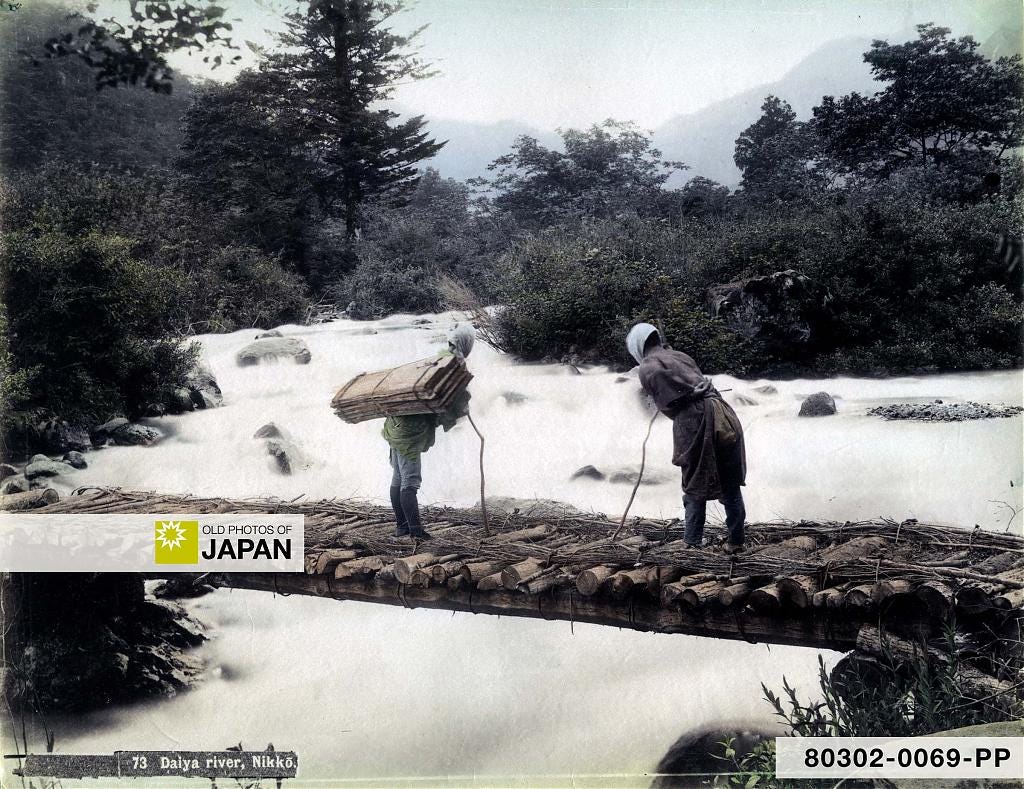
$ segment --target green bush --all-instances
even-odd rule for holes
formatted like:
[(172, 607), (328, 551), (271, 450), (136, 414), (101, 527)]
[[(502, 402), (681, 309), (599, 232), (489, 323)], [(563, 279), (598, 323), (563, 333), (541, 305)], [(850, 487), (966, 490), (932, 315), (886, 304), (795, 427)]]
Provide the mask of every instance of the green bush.
[(51, 414), (73, 422), (95, 423), (116, 414), (137, 415), (148, 403), (159, 402), (181, 383), (195, 362), (196, 350), (166, 336), (167, 317), (180, 307), (183, 277), (145, 265), (131, 256), (129, 239), (93, 233), (81, 236), (52, 233), (33, 234), (19, 231), (6, 233), (0, 257), (0, 278), (9, 326), (11, 369), (22, 376), (21, 407)]

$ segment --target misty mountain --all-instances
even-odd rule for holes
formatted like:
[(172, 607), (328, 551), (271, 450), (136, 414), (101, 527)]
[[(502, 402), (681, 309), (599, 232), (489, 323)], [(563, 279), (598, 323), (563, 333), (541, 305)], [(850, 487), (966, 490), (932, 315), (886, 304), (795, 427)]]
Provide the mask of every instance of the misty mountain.
[(871, 39), (851, 37), (833, 41), (815, 51), (777, 81), (754, 88), (711, 105), (697, 112), (678, 116), (654, 130), (654, 142), (667, 158), (681, 160), (690, 166), (687, 177), (699, 175), (718, 181), (732, 188), (739, 184), (740, 174), (733, 161), (735, 141), (743, 130), (759, 118), (761, 105), (767, 95), (772, 94), (790, 103), (800, 120), (809, 118), (813, 109), (825, 95), (843, 95), (855, 91), (871, 94), (882, 86), (871, 78), (870, 68), (863, 60), (863, 53), (870, 48)]
[[(823, 95), (848, 93), (855, 90), (872, 92), (878, 88), (861, 56), (870, 47), (871, 39), (845, 38), (827, 44), (810, 55), (779, 80), (728, 98), (693, 113), (678, 116), (654, 130), (654, 143), (668, 159), (681, 160), (690, 166), (685, 179), (701, 174), (734, 188), (740, 176), (732, 161), (735, 140), (744, 129), (758, 118), (764, 97), (772, 93), (790, 102), (800, 118), (807, 117)], [(533, 136), (549, 147), (559, 145), (560, 139), (554, 131), (541, 131), (527, 124), (511, 120), (485, 124), (426, 116), (432, 136), (450, 141), (428, 165), (439, 170), (443, 176), (464, 179), (487, 174), (486, 166), (496, 158), (508, 152), (514, 139), (521, 134)]]

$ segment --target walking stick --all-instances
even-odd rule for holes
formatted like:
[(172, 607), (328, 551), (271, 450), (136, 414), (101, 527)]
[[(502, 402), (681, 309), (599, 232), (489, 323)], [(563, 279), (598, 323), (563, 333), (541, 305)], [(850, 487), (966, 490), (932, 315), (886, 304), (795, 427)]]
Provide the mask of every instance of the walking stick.
[(620, 521), (619, 525), (613, 534), (611, 539), (615, 540), (618, 536), (624, 525), (629, 511), (631, 507), (640, 484), (642, 480), (645, 464), (646, 456), (646, 448), (654, 422), (657, 418), (660, 412), (656, 409), (649, 422), (645, 438), (643, 442), (641, 463), (638, 476), (625, 510)]
[(483, 435), (477, 427), (471, 415), (466, 413), (470, 423), (480, 440), (479, 466), (480, 472), (480, 503), (485, 536), (490, 536), (489, 521), (486, 507), (485, 496), (484, 454), (485, 443), (485, 439)]

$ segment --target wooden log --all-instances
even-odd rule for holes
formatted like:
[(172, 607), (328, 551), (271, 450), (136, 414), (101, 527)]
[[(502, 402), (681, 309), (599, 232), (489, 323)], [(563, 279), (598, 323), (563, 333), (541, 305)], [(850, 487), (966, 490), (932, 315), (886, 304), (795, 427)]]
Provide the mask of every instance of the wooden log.
[(435, 555), (431, 553), (421, 553), (405, 557), (397, 558), (394, 561), (394, 568), (396, 577), (400, 583), (409, 583), (413, 571), (431, 564), (435, 563), (436, 559)]
[(710, 573), (701, 573), (691, 576), (684, 576), (677, 581), (666, 584), (660, 588), (660, 600), (662, 605), (666, 607), (670, 606), (676, 603), (684, 590), (690, 586), (697, 584), (715, 580), (714, 574)]
[(430, 566), (429, 570), (435, 583), (443, 583), (452, 576), (459, 575), (463, 564), (462, 560), (451, 560), (453, 561), (441, 562)]
[(476, 583), (477, 590), (482, 591), (492, 591), (502, 588), (502, 572), (499, 571), (480, 578)]
[(829, 588), (824, 602), (824, 606), (829, 609), (838, 609), (842, 608), (846, 592), (854, 585), (848, 583)]
[(741, 581), (737, 583), (731, 583), (727, 586), (724, 586), (719, 593), (718, 601), (720, 606), (727, 607), (734, 605), (738, 605), (746, 600), (752, 588), (750, 581)]
[[(881, 631), (874, 625), (863, 625), (858, 632), (857, 648), (872, 655), (894, 658), (901, 662), (913, 662), (926, 656), (931, 660), (938, 660), (948, 664), (948, 656), (934, 649), (928, 648)], [(957, 661), (957, 674), (965, 690), (969, 691), (975, 698), (983, 698), (993, 704), (998, 696), (1007, 700), (1014, 687), (1011, 683), (1000, 680), (975, 668), (964, 661)]]
[(431, 573), (427, 569), (421, 568), (417, 568), (410, 573), (408, 583), (409, 585), (422, 588), (426, 588), (430, 586), (433, 580)]
[(59, 493), (54, 488), (44, 488), (23, 492), (0, 495), (0, 511), (23, 511), (38, 508), (59, 502)]
[(817, 544), (813, 536), (798, 536), (747, 551), (749, 556), (755, 555), (759, 558), (795, 559), (804, 557), (816, 550)]
[(390, 557), (376, 555), (365, 557), (339, 563), (335, 568), (334, 577), (340, 580), (371, 575), (377, 572), (390, 562)]
[(642, 588), (646, 585), (649, 573), (649, 568), (640, 567), (635, 569), (619, 571), (613, 575), (608, 583), (610, 591), (613, 597), (617, 599), (623, 599), (631, 593), (636, 588)]
[(973, 582), (960, 588), (956, 594), (956, 607), (971, 613), (975, 613), (993, 606), (993, 598), (1003, 591), (1002, 585), (995, 583)]
[(723, 583), (716, 580), (712, 580), (704, 583), (688, 586), (683, 590), (679, 598), (681, 603), (691, 608), (698, 608), (713, 601), (717, 601), (721, 592), (725, 588)]
[(882, 554), (891, 543), (888, 539), (878, 536), (863, 536), (854, 538), (845, 542), (835, 544), (816, 553), (814, 558), (823, 564), (828, 562), (836, 563), (865, 558), (873, 558)]
[(467, 587), (469, 583), (461, 573), (450, 576), (445, 583), (449, 592), (456, 593)]
[(747, 597), (747, 604), (754, 610), (760, 613), (765, 613), (774, 611), (779, 608), (781, 601), (781, 595), (776, 582), (774, 581), (766, 585), (752, 590)]
[(660, 589), (664, 585), (678, 581), (683, 575), (683, 568), (667, 566), (658, 566), (650, 568), (651, 572), (648, 578), (648, 589), (653, 593), (657, 593)]
[(872, 597), (873, 601), (877, 606), (892, 598), (902, 595), (907, 595), (912, 592), (914, 587), (912, 583), (906, 580), (900, 579), (888, 579), (879, 582), (874, 587), (872, 591)]
[(974, 564), (972, 568), (975, 572), (988, 575), (996, 575), (1007, 571), (1011, 569), (1018, 558), (1017, 554), (1009, 552), (1005, 552), (988, 557)]
[(484, 541), (484, 545), (505, 544), (513, 542), (527, 542), (541, 538), (550, 534), (551, 530), (546, 526), (539, 526), (498, 534)]
[(479, 562), (471, 562), (463, 564), (460, 572), (465, 577), (467, 581), (475, 582), (485, 577), (501, 570), (507, 562), (497, 561), (481, 561)]
[(844, 593), (842, 600), (842, 605), (844, 608), (865, 610), (871, 607), (873, 602), (873, 596), (874, 584), (868, 583), (853, 586)]
[(349, 549), (329, 549), (320, 553), (317, 557), (313, 570), (313, 574), (326, 574), (332, 571), (341, 562), (357, 558), (357, 551)]
[(952, 608), (954, 603), (954, 588), (950, 585), (941, 581), (929, 580), (919, 585), (914, 591), (914, 595), (923, 603), (926, 609), (932, 616), (945, 617)]
[(612, 565), (602, 565), (585, 569), (578, 574), (576, 578), (576, 585), (577, 589), (581, 595), (590, 596), (596, 594), (603, 584), (617, 572), (617, 567)]
[(805, 575), (800, 576), (782, 577), (776, 583), (780, 596), (780, 602), (788, 603), (799, 609), (806, 609), (811, 605), (812, 597), (818, 590), (818, 582), (814, 577)]
[(544, 562), (538, 559), (530, 558), (520, 562), (503, 568), (501, 572), (502, 585), (506, 589), (514, 591), (519, 584), (525, 579), (535, 574), (544, 567)]
[(1002, 610), (1012, 610), (1024, 608), (1024, 589), (1007, 590), (993, 598), (993, 605)]
[(374, 574), (373, 579), (376, 584), (382, 586), (397, 587), (398, 583), (394, 573), (393, 564), (386, 564)]
[(563, 570), (542, 575), (528, 582), (521, 584), (518, 589), (532, 595), (536, 595), (547, 590), (571, 581), (571, 575)]

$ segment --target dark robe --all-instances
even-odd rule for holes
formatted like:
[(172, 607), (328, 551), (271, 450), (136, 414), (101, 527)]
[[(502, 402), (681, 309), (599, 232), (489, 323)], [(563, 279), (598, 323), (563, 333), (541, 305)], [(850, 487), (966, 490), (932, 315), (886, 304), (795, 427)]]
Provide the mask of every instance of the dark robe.
[[(746, 464), (742, 428), (736, 414), (702, 373), (692, 358), (681, 352), (658, 346), (647, 353), (639, 368), (639, 379), (644, 389), (654, 400), (660, 411), (673, 420), (673, 463), (682, 469), (682, 490), (689, 495), (704, 499), (719, 499), (725, 491), (745, 484)], [(713, 400), (717, 400), (720, 407), (738, 435), (738, 439), (732, 447), (722, 446), (715, 438)]]

